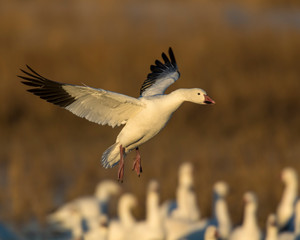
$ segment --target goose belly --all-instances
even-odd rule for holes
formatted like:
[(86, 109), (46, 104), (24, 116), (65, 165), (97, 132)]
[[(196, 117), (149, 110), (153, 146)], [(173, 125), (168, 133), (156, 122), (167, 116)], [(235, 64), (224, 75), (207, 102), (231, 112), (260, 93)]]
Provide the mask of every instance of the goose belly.
[(144, 143), (153, 137), (161, 131), (164, 127), (170, 118), (172, 114), (161, 113), (163, 114), (145, 114), (142, 112), (136, 116), (132, 119), (129, 120), (118, 136), (117, 141), (121, 143), (129, 151), (135, 148)]

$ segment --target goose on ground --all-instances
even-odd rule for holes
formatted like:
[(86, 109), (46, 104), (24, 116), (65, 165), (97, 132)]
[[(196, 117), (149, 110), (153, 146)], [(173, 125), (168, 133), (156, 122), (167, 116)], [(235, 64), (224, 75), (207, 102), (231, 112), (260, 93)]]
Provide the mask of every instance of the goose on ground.
[(256, 217), (257, 209), (257, 200), (256, 195), (252, 192), (246, 192), (244, 195), (245, 206), (244, 209), (244, 216), (243, 220), (242, 225), (233, 230), (232, 234), (231, 234), (229, 239), (232, 240), (260, 240), (261, 238), (261, 232), (257, 222), (257, 215)]
[(281, 176), (283, 182), (285, 186), (283, 194), (280, 202), (277, 209), (277, 216), (278, 226), (280, 230), (286, 230), (293, 231), (294, 227), (293, 220), (293, 215), (295, 203), (297, 198), (298, 186), (298, 177), (296, 172), (294, 168), (289, 167), (287, 167), (283, 169)]
[(297, 200), (295, 207), (295, 211), (294, 224), (294, 231), (292, 232), (286, 231), (288, 232), (283, 232), (279, 234), (278, 240), (300, 240), (300, 200)]
[[(204, 236), (204, 231), (207, 224), (207, 220), (200, 220), (200, 211), (198, 207), (197, 202), (196, 194), (194, 190), (193, 164), (186, 162), (180, 165), (179, 172), (179, 178), (177, 190), (176, 195), (176, 201), (168, 203), (169, 207), (164, 205), (164, 220), (167, 232), (168, 238), (166, 239), (198, 239)], [(169, 214), (166, 214), (166, 209), (171, 209)]]
[(86, 86), (80, 86), (52, 81), (42, 76), (27, 65), (28, 71), (20, 70), (27, 76), (18, 76), (23, 79), (22, 83), (31, 87), (28, 91), (47, 101), (60, 106), (70, 111), (76, 115), (85, 118), (89, 121), (104, 125), (107, 124), (112, 127), (125, 125), (117, 137), (116, 142), (103, 153), (102, 158), (102, 164), (104, 168), (109, 168), (113, 167), (119, 163), (118, 178), (121, 182), (124, 174), (124, 159), (127, 153), (135, 149), (136, 151), (136, 157), (133, 164), (133, 168), (139, 176), (142, 171), (141, 162), (141, 157), (139, 151), (139, 146), (158, 134), (165, 126), (173, 114), (180, 106), (185, 101), (192, 102), (198, 104), (214, 104), (215, 102), (209, 97), (205, 91), (199, 88), (183, 89), (178, 89), (168, 94), (164, 94), (165, 90), (178, 79), (180, 75), (172, 49), (169, 47), (169, 58), (165, 53), (161, 53), (164, 63), (158, 60), (150, 67), (151, 73), (149, 73), (140, 90), (140, 97), (136, 98), (113, 92)]
[(172, 217), (178, 219), (189, 222), (194, 222), (199, 220), (200, 218), (200, 211), (198, 207), (197, 202), (196, 194), (194, 190), (193, 167), (192, 163), (186, 162), (180, 166), (179, 171), (179, 181), (177, 189), (176, 200), (176, 207), (174, 210), (171, 214)]
[(204, 240), (217, 240), (219, 236), (218, 231), (216, 227), (212, 225), (211, 225), (207, 227), (205, 231), (204, 238)]
[(228, 194), (229, 189), (228, 184), (222, 181), (219, 181), (214, 184), (213, 191), (213, 217), (209, 222), (209, 224), (217, 226), (218, 232), (219, 237), (222, 239), (228, 239), (229, 236), (231, 231), (232, 225), (229, 213), (227, 204), (226, 199), (225, 199)]
[(108, 217), (108, 206), (112, 196), (120, 194), (121, 189), (119, 184), (114, 181), (106, 180), (99, 183), (96, 188), (94, 196), (88, 196), (79, 198), (72, 201), (66, 204), (61, 207), (55, 212), (48, 217), (48, 220), (50, 224), (54, 225), (58, 224), (58, 228), (62, 222), (69, 221), (70, 217), (73, 213), (74, 210), (79, 211), (88, 229), (92, 229), (94, 226), (98, 226), (99, 218), (102, 216)]
[[(68, 239), (81, 240), (83, 237), (84, 232), (83, 225), (83, 219), (79, 211), (75, 208), (69, 209), (71, 211), (69, 212), (68, 219), (60, 223), (59, 228), (53, 228), (49, 229), (47, 239)], [(45, 235), (44, 237), (41, 238), (45, 238)]]
[(278, 240), (278, 230), (276, 216), (275, 214), (270, 214), (267, 219), (266, 226), (266, 235), (265, 240)]
[(141, 221), (136, 224), (133, 231), (132, 230), (132, 235), (128, 236), (128, 239), (139, 240), (150, 240), (154, 239), (157, 240), (161, 240), (166, 239), (166, 231), (164, 227), (162, 216), (160, 214), (160, 208), (159, 203), (160, 199), (159, 194), (159, 184), (156, 180), (151, 180), (148, 185), (146, 200), (146, 217), (145, 221)]
[(108, 238), (108, 221), (107, 219), (104, 215), (100, 217), (98, 222), (98, 226), (93, 228), (84, 234), (84, 240), (107, 240)]
[(136, 197), (132, 194), (128, 193), (125, 193), (120, 197), (118, 205), (118, 219), (116, 220), (112, 220), (109, 225), (108, 232), (108, 240), (126, 240), (129, 234), (131, 234), (133, 229), (136, 224), (136, 220), (132, 214), (132, 209), (137, 206), (137, 201)]

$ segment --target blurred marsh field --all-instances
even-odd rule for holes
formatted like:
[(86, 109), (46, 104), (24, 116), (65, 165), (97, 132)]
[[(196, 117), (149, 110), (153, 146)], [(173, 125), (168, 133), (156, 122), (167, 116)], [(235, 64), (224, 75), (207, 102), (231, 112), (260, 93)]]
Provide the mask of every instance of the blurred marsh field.
[(300, 174), (300, 8), (298, 1), (271, 1), (265, 0), (249, 1), (244, 3), (220, 1), (78, 1), (0, 1), (0, 149), (0, 221), (16, 224), (23, 224), (33, 219), (43, 222), (46, 215), (65, 202), (83, 195), (93, 194), (96, 183), (104, 179), (116, 179), (117, 168), (106, 170), (102, 168), (100, 161), (103, 151), (112, 144), (121, 128), (112, 129), (107, 126), (99, 126), (77, 117), (26, 92), (26, 88), (16, 76), (26, 64), (52, 80), (76, 84), (85, 84), (138, 97), (140, 87), (155, 59), (160, 58), (160, 53), (172, 45), (182, 77), (166, 92), (185, 87), (201, 87), (217, 102), (215, 106), (202, 106), (186, 103), (177, 111), (165, 129), (156, 137), (141, 147), (144, 171), (140, 179), (130, 170), (134, 153), (127, 156), (123, 189), (137, 195), (141, 206), (135, 213), (136, 217), (142, 218), (144, 213), (145, 186), (149, 180), (155, 178), (161, 183), (162, 201), (175, 197), (178, 166), (185, 161), (191, 161), (195, 167), (195, 188), (198, 194), (199, 204), (203, 216), (208, 217), (211, 213), (212, 186), (216, 180), (225, 180), (231, 187), (229, 205), (234, 223), (240, 223), (242, 215), (242, 194), (249, 189), (258, 193), (260, 224), (264, 223), (268, 214), (274, 211), (284, 188), (280, 182), (280, 170), (286, 166), (293, 166)]

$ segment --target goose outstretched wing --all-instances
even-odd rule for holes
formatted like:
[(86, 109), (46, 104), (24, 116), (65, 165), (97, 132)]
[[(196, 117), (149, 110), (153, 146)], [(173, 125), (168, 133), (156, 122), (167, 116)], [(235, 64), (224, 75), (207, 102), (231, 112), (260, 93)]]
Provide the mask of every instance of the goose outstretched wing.
[(27, 67), (29, 71), (21, 70), (26, 76), (17, 76), (23, 79), (22, 83), (31, 87), (28, 91), (47, 101), (60, 106), (68, 110), (78, 116), (99, 124), (103, 125), (107, 124), (112, 127), (119, 126), (126, 123), (128, 119), (134, 116), (139, 111), (144, 108), (144, 104), (140, 101), (138, 99), (121, 94), (101, 89), (98, 89), (86, 86), (80, 86), (62, 83), (50, 80), (42, 76), (28, 66)]

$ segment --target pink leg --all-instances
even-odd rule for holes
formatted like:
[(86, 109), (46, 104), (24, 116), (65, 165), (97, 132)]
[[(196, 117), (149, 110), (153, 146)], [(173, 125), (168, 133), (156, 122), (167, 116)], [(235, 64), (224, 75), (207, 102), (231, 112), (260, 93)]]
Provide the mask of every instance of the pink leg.
[(118, 173), (118, 181), (123, 182), (124, 170), (124, 150), (125, 150), (122, 146), (121, 144), (120, 146), (120, 159)]
[(141, 156), (139, 152), (139, 148), (137, 146), (136, 151), (136, 157), (134, 161), (132, 170), (135, 170), (138, 176), (140, 176), (140, 173), (142, 173), (141, 158)]

